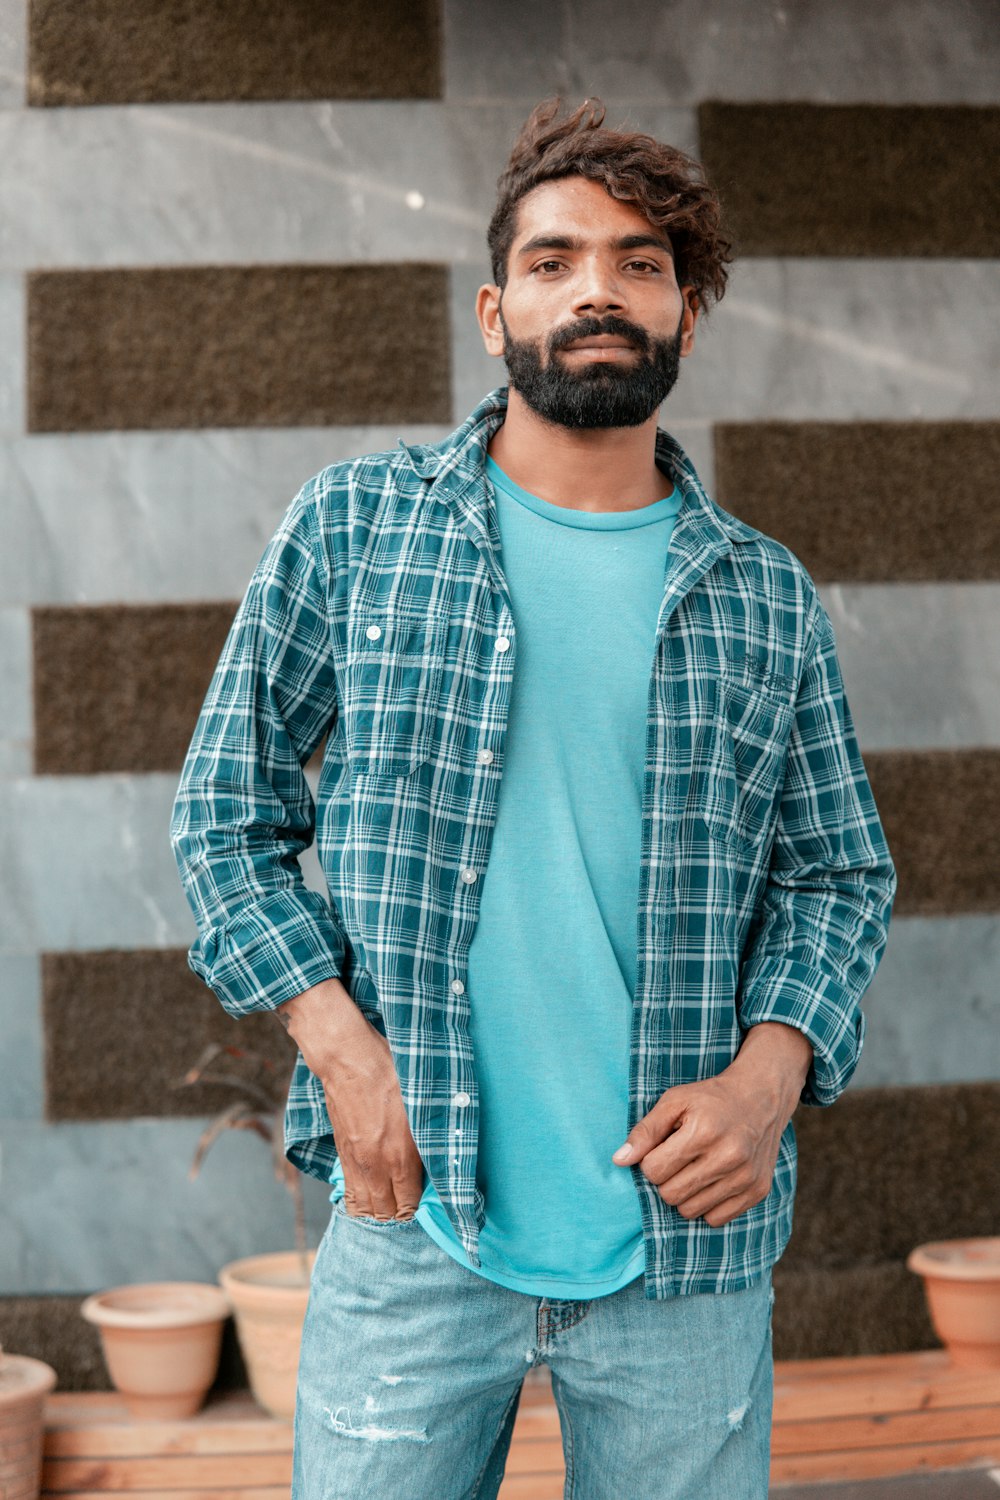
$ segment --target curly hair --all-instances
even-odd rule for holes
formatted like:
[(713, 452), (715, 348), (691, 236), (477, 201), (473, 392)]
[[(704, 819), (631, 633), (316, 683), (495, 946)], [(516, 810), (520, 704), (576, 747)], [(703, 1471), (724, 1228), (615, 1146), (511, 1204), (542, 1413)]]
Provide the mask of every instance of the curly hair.
[(497, 184), (497, 200), (487, 233), (494, 283), (502, 289), (506, 286), (508, 261), (517, 226), (517, 206), (521, 198), (542, 183), (578, 175), (601, 183), (612, 198), (636, 206), (654, 226), (667, 232), (673, 250), (677, 283), (693, 285), (703, 309), (724, 295), (733, 248), (722, 223), (722, 210), (717, 194), (707, 182), (701, 164), (678, 149), (638, 132), (604, 128), (605, 108), (600, 99), (590, 99), (566, 117), (558, 119), (563, 101), (558, 96), (539, 103), (523, 125)]

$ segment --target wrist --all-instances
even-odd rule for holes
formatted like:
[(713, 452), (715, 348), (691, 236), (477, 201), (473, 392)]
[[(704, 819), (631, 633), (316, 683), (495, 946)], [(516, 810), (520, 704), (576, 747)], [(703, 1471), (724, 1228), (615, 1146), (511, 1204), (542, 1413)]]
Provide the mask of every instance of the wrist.
[(755, 1088), (763, 1088), (787, 1105), (789, 1118), (800, 1098), (813, 1060), (813, 1048), (807, 1037), (796, 1028), (781, 1022), (764, 1022), (749, 1028), (731, 1067), (739, 1075), (753, 1078)]
[(329, 1040), (357, 1026), (358, 1021), (364, 1021), (361, 1011), (339, 979), (332, 977), (300, 993), (276, 1008), (275, 1015), (303, 1051), (318, 1034)]

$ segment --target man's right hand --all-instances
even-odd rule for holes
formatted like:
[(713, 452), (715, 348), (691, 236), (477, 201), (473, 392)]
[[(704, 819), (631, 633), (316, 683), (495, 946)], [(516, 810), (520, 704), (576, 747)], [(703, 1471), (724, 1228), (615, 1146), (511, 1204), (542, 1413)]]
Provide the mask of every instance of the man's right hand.
[(383, 1219), (412, 1219), (422, 1195), (425, 1171), (410, 1129), (389, 1043), (367, 1020), (339, 979), (328, 979), (278, 1007), (275, 1013), (297, 1044), (309, 1069), (321, 1080), (334, 1137), (345, 1178), (344, 1202), (348, 1215), (367, 1215)]

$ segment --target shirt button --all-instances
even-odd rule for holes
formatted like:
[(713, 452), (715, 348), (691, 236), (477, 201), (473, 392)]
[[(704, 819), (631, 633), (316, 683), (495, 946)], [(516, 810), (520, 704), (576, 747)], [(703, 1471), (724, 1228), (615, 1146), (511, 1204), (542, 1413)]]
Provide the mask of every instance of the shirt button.
[(461, 1108), (467, 1107), (471, 1102), (471, 1096), (467, 1093), (463, 1091), (456, 1093), (453, 1097), (453, 1103), (456, 1107)]
[(373, 624), (367, 628), (366, 633), (367, 638), (374, 641), (380, 639), (382, 632), (381, 627), (376, 624)]
[(508, 637), (501, 636), (495, 639), (495, 651), (500, 653), (505, 652), (509, 649), (510, 641)]
[(463, 994), (465, 990), (465, 984), (459, 979), (454, 979), (451, 984), (451, 991), (457, 995)]
[(461, 880), (467, 884), (472, 884), (477, 880), (478, 876), (476, 871), (471, 868), (466, 868), (461, 871)]
[(477, 753), (477, 759), (478, 763), (485, 765), (491, 764), (494, 758), (494, 754), (489, 748), (482, 748)]

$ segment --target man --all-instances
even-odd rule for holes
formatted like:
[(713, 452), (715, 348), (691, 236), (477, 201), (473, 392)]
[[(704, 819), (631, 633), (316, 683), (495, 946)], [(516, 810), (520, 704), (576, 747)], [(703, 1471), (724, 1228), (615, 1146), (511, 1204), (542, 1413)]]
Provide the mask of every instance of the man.
[[(288, 1158), (331, 1184), (335, 1209), (317, 1255), (303, 1337), (295, 1428), (295, 1500), (395, 1496), (416, 1500), (497, 1496), (525, 1371), (550, 1365), (572, 1494), (579, 1500), (758, 1500), (767, 1495), (771, 1401), (771, 1268), (790, 1236), (795, 1177), (794, 1107), (833, 1103), (853, 1073), (865, 1033), (859, 1002), (883, 950), (895, 879), (844, 699), (829, 621), (802, 566), (783, 548), (712, 504), (682, 450), (655, 423), (708, 302), (723, 295), (729, 254), (716, 199), (695, 162), (646, 136), (609, 130), (591, 103), (560, 119), (558, 100), (532, 112), (502, 177), (489, 235), (494, 282), (479, 289), (476, 310), (487, 351), (505, 359), (509, 376), (449, 439), (333, 465), (303, 486), (254, 575), (212, 683), (181, 781), (172, 836), (200, 932), (191, 960), (233, 1016), (273, 1008), (300, 1048), (285, 1121)], [(317, 830), (330, 899), (305, 889), (296, 859)], [(326, 735), (316, 812), (301, 769)]]

